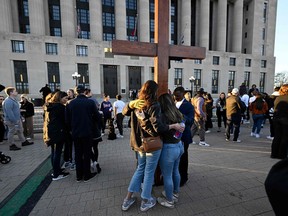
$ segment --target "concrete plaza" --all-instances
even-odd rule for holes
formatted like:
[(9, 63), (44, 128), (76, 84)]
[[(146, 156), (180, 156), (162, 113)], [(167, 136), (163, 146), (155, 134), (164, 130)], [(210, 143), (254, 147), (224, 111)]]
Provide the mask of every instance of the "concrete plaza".
[[(126, 212), (121, 211), (121, 204), (127, 192), (128, 185), (136, 166), (135, 153), (130, 150), (129, 143), (130, 129), (126, 128), (124, 132), (124, 139), (107, 140), (107, 135), (103, 136), (103, 141), (99, 145), (100, 154), (99, 161), (103, 171), (88, 182), (76, 183), (75, 171), (70, 171), (70, 176), (64, 180), (52, 181), (30, 213), (31, 216), (46, 215), (95, 215), (99, 216), (136, 215), (140, 214), (147, 215), (184, 216), (188, 215), (207, 216), (247, 216), (254, 215), (269, 216), (274, 214), (264, 189), (264, 181), (270, 169), (278, 160), (270, 159), (270, 152), (271, 140), (265, 139), (269, 134), (269, 124), (264, 125), (260, 138), (250, 137), (250, 125), (246, 124), (241, 126), (240, 143), (225, 142), (224, 131), (217, 133), (214, 127), (211, 133), (206, 134), (206, 140), (210, 147), (202, 147), (198, 145), (189, 145), (189, 182), (181, 188), (179, 200), (174, 209), (167, 209), (158, 204), (152, 209), (145, 213), (139, 211), (141, 196), (137, 193), (137, 202)], [(10, 151), (7, 143), (0, 144), (0, 150), (12, 157), (12, 161), (5, 165), (0, 164), (0, 202), (8, 198), (16, 188), (50, 155), (50, 149), (45, 147), (42, 140), (42, 134), (35, 135), (35, 145), (23, 147), (20, 151)], [(153, 188), (154, 196), (160, 196), (163, 186)], [(195, 137), (194, 141), (199, 142), (199, 137)], [(50, 178), (47, 172), (46, 178)]]

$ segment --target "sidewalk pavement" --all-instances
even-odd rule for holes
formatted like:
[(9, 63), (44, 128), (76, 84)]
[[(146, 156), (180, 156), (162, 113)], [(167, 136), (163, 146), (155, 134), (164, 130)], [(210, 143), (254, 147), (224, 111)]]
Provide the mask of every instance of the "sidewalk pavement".
[[(46, 215), (95, 215), (99, 216), (138, 215), (147, 215), (184, 216), (189, 215), (194, 216), (247, 216), (254, 215), (269, 216), (275, 215), (269, 202), (264, 187), (264, 182), (270, 169), (278, 160), (270, 159), (270, 152), (271, 140), (265, 139), (269, 134), (269, 126), (267, 123), (262, 130), (261, 138), (250, 137), (250, 130), (249, 125), (242, 125), (240, 137), (243, 143), (225, 142), (224, 132), (216, 133), (217, 127), (213, 128), (211, 133), (206, 134), (206, 141), (211, 147), (202, 147), (198, 145), (189, 145), (189, 182), (181, 188), (179, 200), (174, 209), (167, 209), (158, 204), (146, 213), (139, 212), (141, 196), (137, 193), (137, 202), (126, 212), (121, 211), (121, 204), (127, 192), (127, 188), (136, 166), (136, 161), (134, 152), (130, 150), (129, 143), (130, 129), (124, 129), (124, 139), (107, 140), (107, 135), (103, 136), (104, 141), (99, 144), (99, 162), (103, 171), (88, 182), (76, 182), (75, 171), (70, 171), (70, 177), (57, 181), (52, 181), (30, 214), (31, 216)], [(0, 203), (40, 164), (49, 156), (50, 150), (44, 146), (41, 134), (37, 134), (34, 145), (24, 147), (19, 151), (8, 151), (8, 144), (0, 144), (0, 150), (12, 157), (12, 161), (5, 165), (0, 164)], [(154, 196), (160, 196), (163, 186), (153, 188)], [(194, 141), (199, 142), (199, 137), (195, 137)]]

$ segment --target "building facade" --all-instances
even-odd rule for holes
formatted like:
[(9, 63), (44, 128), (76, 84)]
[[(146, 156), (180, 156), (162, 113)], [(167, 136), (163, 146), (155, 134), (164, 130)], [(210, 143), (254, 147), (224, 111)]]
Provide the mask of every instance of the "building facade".
[[(153, 79), (154, 63), (153, 58), (115, 55), (111, 51), (111, 43), (112, 39), (148, 42), (154, 43), (154, 0), (26, 0), (2, 0), (0, 7), (0, 66), (1, 84), (8, 86), (16, 86), (20, 93), (27, 93), (32, 97), (39, 97), (39, 89), (47, 83), (53, 91), (57, 88), (65, 90), (81, 83), (90, 88), (94, 94), (99, 95), (106, 93), (113, 98), (117, 94), (127, 97), (131, 89), (137, 90), (147, 79)], [(177, 86), (182, 86), (186, 89), (195, 91), (202, 87), (215, 97), (220, 93), (238, 86), (245, 82), (248, 89), (254, 82), (261, 91), (271, 93), (273, 89), (275, 66), (274, 50), (277, 0), (169, 0), (170, 6), (170, 38), (171, 44), (206, 47), (206, 58), (202, 60), (182, 60), (170, 62), (168, 87), (172, 90)], [(189, 79), (193, 76), (195, 80)]]

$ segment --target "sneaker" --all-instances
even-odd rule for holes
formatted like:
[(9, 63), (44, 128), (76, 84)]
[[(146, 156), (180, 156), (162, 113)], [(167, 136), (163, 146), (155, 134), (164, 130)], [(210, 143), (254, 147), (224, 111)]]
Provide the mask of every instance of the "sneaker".
[(260, 138), (260, 135), (259, 134), (255, 134), (256, 139), (257, 138)]
[(64, 162), (63, 166), (62, 167), (66, 169), (70, 168), (70, 162)]
[(99, 163), (97, 163), (96, 168), (98, 175), (100, 173), (102, 169), (100, 167)]
[(96, 168), (97, 162), (98, 161), (95, 161), (91, 163), (90, 168), (91, 173), (93, 173), (97, 172)]
[(151, 197), (148, 201), (145, 202), (143, 199), (141, 202), (140, 211), (144, 212), (149, 210), (151, 208), (155, 206), (156, 204), (156, 199), (155, 197)]
[(85, 178), (84, 177), (84, 181), (85, 183), (90, 181), (93, 177), (95, 177), (97, 173), (91, 173), (89, 177)]
[(244, 120), (244, 122), (242, 123), (246, 124), (250, 124), (250, 121), (248, 120)]
[(210, 133), (212, 131), (208, 130), (206, 131), (204, 132), (206, 133)]
[(238, 139), (237, 140), (233, 140), (233, 142), (237, 143), (241, 143), (242, 141)]
[(14, 144), (12, 144), (12, 146), (11, 144), (9, 148), (11, 152), (12, 151), (20, 150), (22, 149)]
[(267, 136), (267, 139), (273, 140), (274, 138), (275, 137)]
[(174, 201), (168, 201), (166, 198), (158, 197), (157, 200), (159, 204), (165, 207), (170, 208), (174, 208)]
[(124, 136), (119, 134), (117, 134), (117, 138), (124, 138)]
[[(180, 193), (173, 193), (173, 202), (176, 203), (178, 202), (179, 194)], [(167, 198), (166, 195), (165, 191), (162, 191), (162, 195), (166, 198)], [(157, 198), (157, 200), (158, 200), (158, 199)]]
[(252, 137), (256, 135), (254, 132), (251, 132), (250, 136)]
[(126, 211), (135, 203), (136, 199), (135, 197), (130, 197), (132, 198), (128, 199), (125, 198), (123, 202), (122, 207), (121, 207), (123, 211)]
[(68, 177), (69, 173), (62, 172), (61, 174), (56, 177), (53, 177), (52, 180), (55, 181), (63, 179), (67, 177)]
[(29, 142), (28, 140), (24, 140), (26, 141), (22, 142), (22, 146), (25, 146), (34, 144), (34, 142)]
[(201, 146), (208, 147), (211, 146), (204, 141), (200, 141), (199, 144)]
[(74, 163), (70, 163), (70, 170), (72, 171), (76, 169), (76, 164)]
[(231, 140), (227, 138), (225, 140), (228, 142)]
[(198, 144), (194, 141), (191, 143), (194, 145)]
[[(62, 174), (63, 173), (65, 172), (65, 169), (63, 168), (60, 169)], [(54, 177), (54, 173), (52, 171), (51, 176), (52, 177)]]

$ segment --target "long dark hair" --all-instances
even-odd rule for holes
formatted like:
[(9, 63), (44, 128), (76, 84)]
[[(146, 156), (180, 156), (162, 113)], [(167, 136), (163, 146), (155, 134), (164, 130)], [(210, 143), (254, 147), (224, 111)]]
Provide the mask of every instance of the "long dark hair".
[(53, 95), (49, 101), (49, 103), (60, 103), (62, 98), (68, 96), (66, 92), (61, 91), (57, 91), (57, 92), (53, 94)]
[(259, 94), (256, 98), (254, 102), (252, 103), (255, 103), (255, 106), (257, 110), (262, 110), (263, 108), (264, 100), (263, 102), (263, 97)]
[(167, 117), (167, 119), (169, 123), (178, 123), (182, 121), (183, 120), (183, 116), (181, 112), (176, 108), (175, 104), (171, 95), (167, 93), (165, 93), (161, 95), (158, 100), (159, 101), (162, 113)]
[(139, 94), (138, 93), (138, 98), (145, 101), (145, 105), (144, 105), (143, 109), (148, 108), (155, 102), (157, 101), (157, 95), (158, 85), (155, 81), (151, 80), (149, 80), (145, 82), (141, 88)]

